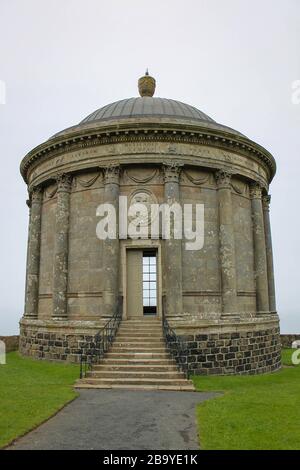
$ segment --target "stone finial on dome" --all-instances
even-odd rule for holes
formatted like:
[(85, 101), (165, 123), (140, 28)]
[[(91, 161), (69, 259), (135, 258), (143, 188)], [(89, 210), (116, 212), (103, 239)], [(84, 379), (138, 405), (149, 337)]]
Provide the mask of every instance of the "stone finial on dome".
[(145, 75), (141, 77), (138, 81), (138, 86), (139, 92), (141, 97), (151, 97), (153, 96), (155, 91), (156, 83), (155, 79), (149, 75), (148, 69), (147, 68)]

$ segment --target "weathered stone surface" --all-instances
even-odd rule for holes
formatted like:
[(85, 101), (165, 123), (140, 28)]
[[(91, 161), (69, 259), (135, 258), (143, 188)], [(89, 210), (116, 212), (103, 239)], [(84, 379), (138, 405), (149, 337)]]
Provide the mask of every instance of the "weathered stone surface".
[(256, 288), (257, 308), (258, 312), (269, 312), (269, 298), (268, 287), (267, 268), (266, 245), (263, 211), (262, 206), (262, 189), (261, 185), (257, 183), (253, 183), (250, 187), (250, 193), (252, 206), (253, 228), (254, 250), (254, 258), (255, 272)]
[[(164, 275), (166, 295), (166, 299), (165, 306), (166, 310), (170, 316), (176, 316), (182, 312), (182, 240), (174, 237), (175, 226), (171, 224), (170, 232), (171, 234), (171, 238), (164, 241)], [(181, 169), (181, 165), (174, 162), (165, 163), (163, 167), (164, 173), (164, 191), (165, 203), (171, 206), (174, 204), (180, 204), (180, 196), (179, 181)]]
[(41, 227), (41, 216), (42, 198), (43, 194), (42, 189), (40, 186), (34, 187), (31, 193), (29, 202), (30, 208), (29, 234), (28, 241), (27, 265), (26, 278), (25, 309), (24, 315), (28, 317), (35, 318), (38, 316), (38, 305), (39, 283), (40, 255)]
[[(192, 341), (187, 341), (186, 336), (179, 336), (184, 341), (185, 347), (185, 354), (183, 354), (183, 362), (187, 362), (187, 368), (190, 374), (203, 375), (254, 374), (270, 372), (277, 370), (281, 367), (281, 346), (279, 332), (279, 327), (257, 331), (250, 330), (246, 332), (247, 337), (243, 342), (238, 332), (226, 333), (229, 340), (227, 347), (223, 348), (220, 345), (220, 339), (223, 335), (223, 333), (202, 335), (194, 334)], [(199, 340), (205, 337), (206, 341)], [(235, 342), (235, 346), (229, 346)]]
[[(31, 207), (26, 284), (26, 304), (21, 326), (20, 349), (22, 353), (51, 360), (77, 361), (80, 354), (91, 354), (95, 345), (95, 334), (118, 307), (118, 299), (126, 296), (126, 264), (123, 253), (128, 249), (156, 249), (159, 254), (159, 304), (164, 303), (168, 320), (187, 344), (186, 362), (191, 373), (211, 374), (256, 373), (279, 368), (279, 337), (275, 298), (271, 235), (268, 207), (268, 186), (275, 172), (275, 161), (269, 153), (244, 136), (209, 121), (204, 123), (166, 114), (152, 116), (144, 110), (147, 115), (138, 118), (102, 120), (67, 130), (50, 139), (26, 156), (21, 165), (22, 173), (31, 193)], [(126, 240), (101, 240), (96, 236), (97, 208), (103, 202), (112, 204), (118, 216), (118, 195), (128, 196), (129, 201), (138, 191), (148, 195), (151, 201), (187, 204), (204, 204), (204, 247), (197, 251), (186, 251), (185, 240)]]
[(69, 231), (69, 215), (70, 195), (72, 179), (70, 175), (62, 174), (57, 177), (57, 195), (55, 236), (54, 259), (53, 284), (53, 317), (60, 318), (65, 318), (67, 315), (67, 296), (68, 274), (68, 253)]
[(17, 335), (13, 335), (15, 336), (0, 336), (0, 341), (3, 341), (5, 344), (6, 349), (6, 353), (7, 353), (18, 350), (19, 348), (19, 336)]
[(280, 335), (281, 343), (283, 348), (291, 348), (294, 341), (300, 341), (300, 334), (282, 334)]

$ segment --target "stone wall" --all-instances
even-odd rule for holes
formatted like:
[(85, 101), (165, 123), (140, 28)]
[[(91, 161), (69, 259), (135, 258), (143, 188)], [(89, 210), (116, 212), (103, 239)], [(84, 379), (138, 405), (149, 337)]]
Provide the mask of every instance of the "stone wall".
[(278, 370), (281, 366), (281, 346), (279, 332), (279, 328), (276, 327), (258, 331), (227, 332), (187, 335), (180, 336), (185, 346), (185, 350), (183, 355), (183, 360), (190, 375), (213, 375), (254, 374), (271, 372)]
[(4, 341), (4, 342), (6, 346), (6, 353), (18, 350), (19, 348), (19, 336), (15, 335), (16, 336), (0, 336), (0, 341)]
[[(102, 173), (98, 170), (85, 172), (73, 177), (70, 199), (67, 304), (67, 315), (70, 320), (97, 320), (104, 312), (103, 287), (104, 283), (103, 242), (96, 237), (96, 227), (98, 220), (95, 210), (104, 199), (104, 185)], [(203, 249), (194, 251), (182, 250), (182, 271), (183, 311), (197, 315), (199, 319), (218, 319), (222, 311), (221, 267), (220, 263), (218, 194), (214, 172), (186, 166), (180, 175), (180, 198), (182, 203), (205, 204), (205, 233)], [(254, 278), (254, 262), (251, 207), (249, 192), (249, 185), (234, 176), (231, 187), (236, 258), (237, 308), (244, 317), (256, 309), (256, 292)], [(39, 299), (38, 318), (48, 320), (53, 316), (53, 283), (54, 241), (57, 199), (56, 184), (50, 184), (44, 191), (42, 213), (40, 270), (39, 279)], [(159, 203), (164, 202), (164, 186), (160, 165), (154, 165), (150, 168), (141, 166), (129, 166), (120, 173), (120, 195), (131, 197), (136, 190), (148, 190)], [(162, 257), (164, 266), (165, 245), (162, 241)], [(163, 269), (163, 290), (165, 290), (165, 269)], [(120, 282), (120, 291), (124, 288)]]
[[(182, 278), (183, 300), (183, 311), (196, 315), (200, 318), (208, 318), (206, 319), (218, 318), (222, 310), (221, 299), (221, 287), (219, 251), (218, 202), (215, 179), (213, 173), (205, 172), (200, 172), (196, 170), (191, 170), (183, 172), (180, 186), (181, 202), (187, 204), (204, 204), (204, 216), (205, 220), (204, 229), (204, 245), (202, 250), (186, 250), (183, 245), (182, 256)], [(202, 179), (206, 182), (202, 186), (193, 185), (188, 178), (198, 181)], [(195, 221), (195, 209), (193, 209), (193, 218)]]
[(93, 355), (99, 346), (99, 340), (97, 335), (103, 326), (103, 324), (91, 324), (94, 322), (75, 322), (51, 321), (47, 322), (43, 321), (32, 321), (23, 319), (20, 323), (20, 332), (19, 351), (24, 355), (40, 359), (78, 363), (80, 359), (81, 354), (85, 356)]
[(281, 343), (283, 348), (291, 348), (292, 346), (293, 341), (300, 340), (300, 334), (282, 334), (281, 336), (280, 334)]

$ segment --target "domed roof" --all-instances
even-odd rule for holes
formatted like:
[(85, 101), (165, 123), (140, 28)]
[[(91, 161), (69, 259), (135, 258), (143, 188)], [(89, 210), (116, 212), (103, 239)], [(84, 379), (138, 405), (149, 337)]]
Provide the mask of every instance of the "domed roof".
[(236, 135), (242, 136), (242, 134), (231, 128), (218, 123), (202, 111), (188, 104), (176, 100), (165, 98), (153, 97), (155, 91), (156, 83), (155, 79), (149, 75), (148, 70), (145, 75), (140, 78), (138, 82), (138, 86), (140, 97), (134, 97), (121, 100), (111, 103), (94, 111), (85, 118), (78, 124), (62, 131), (51, 137), (61, 136), (71, 131), (78, 131), (100, 125), (109, 121), (110, 125), (119, 125), (119, 121), (126, 120), (131, 121), (142, 120), (161, 119), (165, 122), (176, 123), (184, 121), (184, 123), (197, 125), (214, 130), (219, 130)]
[(144, 96), (141, 97), (125, 99), (111, 103), (95, 111), (82, 120), (80, 124), (84, 124), (102, 120), (100, 121), (115, 119), (115, 120), (141, 117), (149, 117), (153, 116), (160, 117), (167, 117), (209, 122), (213, 123), (215, 121), (203, 112), (192, 106), (172, 99)]

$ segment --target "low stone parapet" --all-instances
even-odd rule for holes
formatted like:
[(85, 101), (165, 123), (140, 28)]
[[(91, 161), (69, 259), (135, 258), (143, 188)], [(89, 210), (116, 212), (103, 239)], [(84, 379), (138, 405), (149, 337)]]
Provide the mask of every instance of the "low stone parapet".
[(5, 344), (7, 353), (10, 352), (15, 351), (19, 349), (19, 337), (18, 335), (14, 335), (12, 336), (0, 336), (0, 341), (3, 341)]
[(300, 340), (300, 334), (282, 334), (280, 335), (281, 343), (283, 348), (291, 348), (294, 341)]

